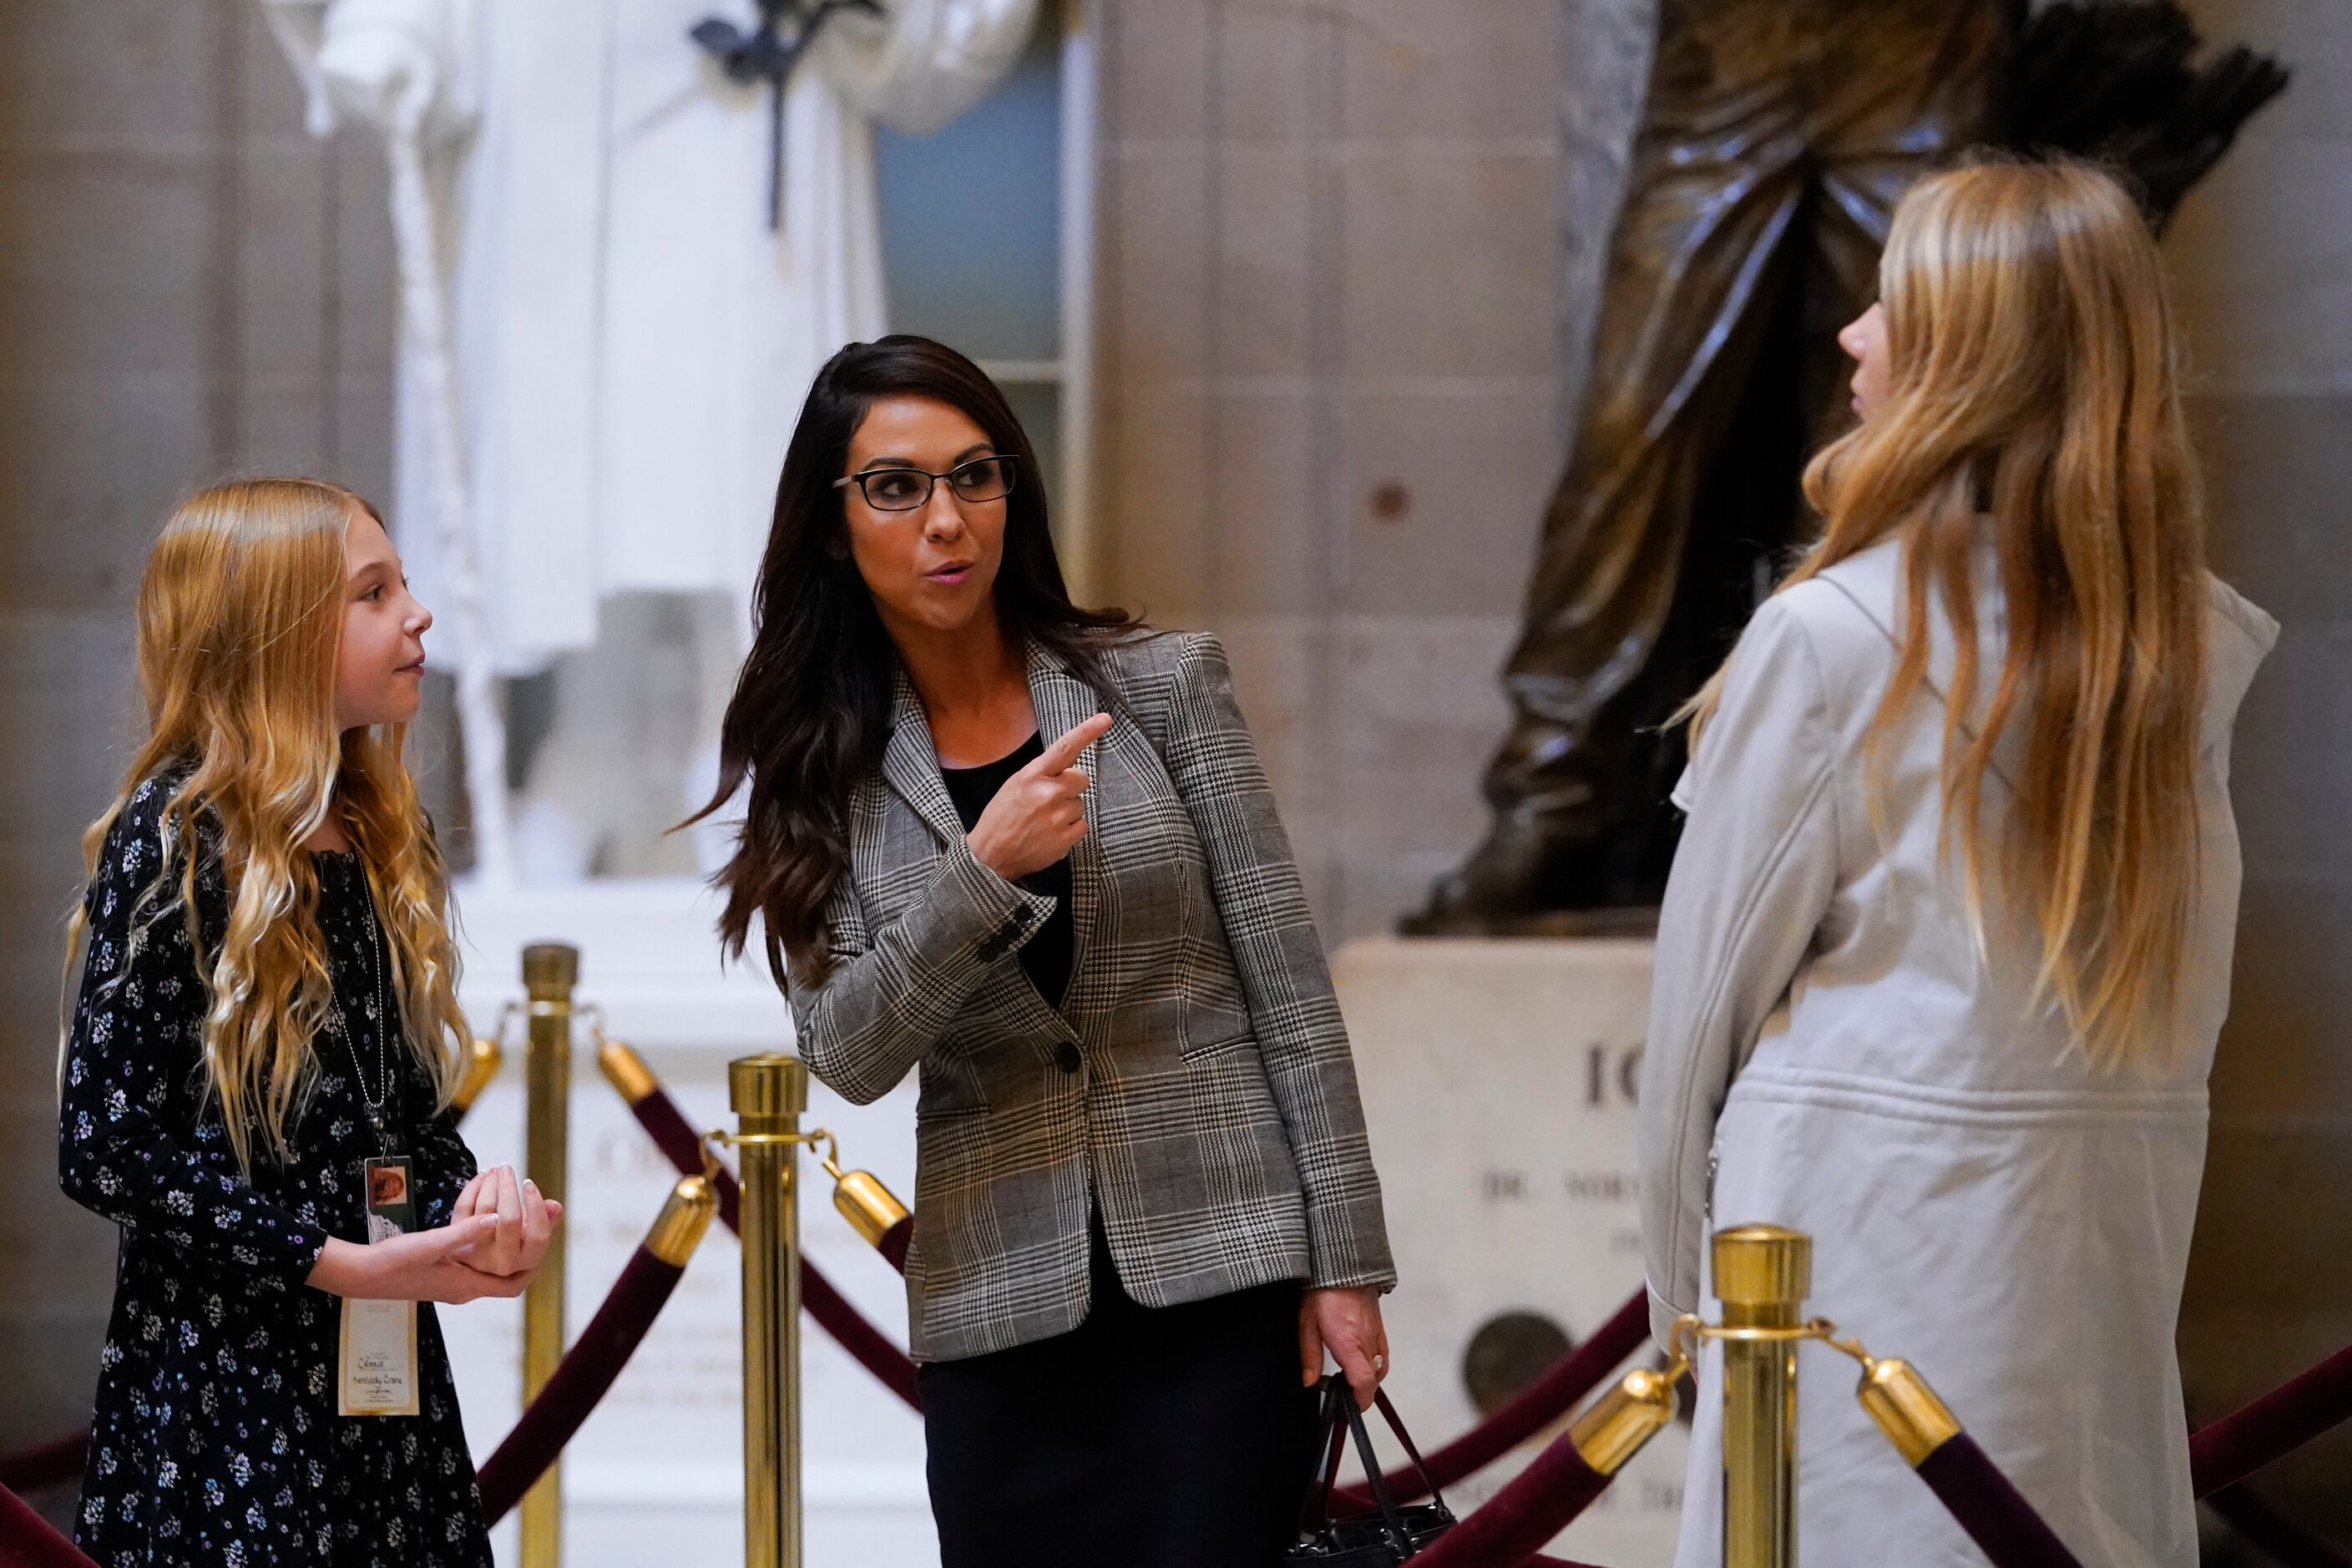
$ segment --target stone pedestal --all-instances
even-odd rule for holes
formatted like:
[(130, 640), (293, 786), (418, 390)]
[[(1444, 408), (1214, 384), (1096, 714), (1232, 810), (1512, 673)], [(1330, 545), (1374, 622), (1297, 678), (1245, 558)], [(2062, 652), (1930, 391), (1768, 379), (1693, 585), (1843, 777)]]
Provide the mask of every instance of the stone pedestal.
[[(1643, 1283), (1634, 1156), (1634, 1096), (1653, 964), (1650, 942), (1629, 939), (1383, 939), (1350, 942), (1335, 958), (1335, 977), (1354, 1047), (1402, 1282), (1385, 1306), (1394, 1365), (1388, 1387), (1424, 1452), (1476, 1422), (1470, 1384), (1544, 1349), (1547, 1322), (1580, 1342)], [(1549, 1550), (1555, 1554), (1610, 1563), (1654, 1564), (1671, 1560), (1680, 1506), (1686, 1425), (1663, 1432)], [(1554, 1432), (1548, 1431), (1446, 1496), (1458, 1513), (1469, 1511), (1511, 1477)]]
[[(656, 1562), (721, 1565), (742, 1561), (739, 1250), (732, 1234), (714, 1224), (654, 1329), (565, 1453), (565, 1568), (636, 1568)], [(567, 941), (582, 950), (577, 1003), (602, 1008), (607, 1031), (636, 1047), (697, 1128), (730, 1125), (724, 1068), (730, 1058), (791, 1046), (790, 1012), (760, 965), (720, 968), (716, 953), (714, 900), (694, 881), (643, 880), (500, 894), (460, 890), (467, 965), (462, 998), (477, 1028), (488, 1031), (506, 1001), (520, 996), (520, 952), (530, 941)], [(813, 1324), (803, 1330), (806, 1547), (810, 1563), (929, 1568), (939, 1561), (924, 1482), (920, 1421)], [(586, 1324), (651, 1223), (676, 1176), (598, 1070), (584, 1020), (574, 1040), (571, 1111), (569, 1334)], [(440, 1311), (478, 1464), (510, 1429), (520, 1404), (520, 1302), (481, 1301)], [(832, 1208), (828, 1180), (804, 1157), (801, 1212), (806, 1254), (887, 1334), (903, 1344), (907, 1320), (900, 1279)], [(805, 1125), (835, 1131), (847, 1166), (872, 1170), (904, 1198), (913, 1191), (913, 1082), (870, 1107), (853, 1107), (814, 1081)], [(523, 1163), (521, 1029), (509, 1030), (505, 1065), (462, 1127), (480, 1162)], [(492, 1535), (501, 1564), (517, 1562), (513, 1517)]]

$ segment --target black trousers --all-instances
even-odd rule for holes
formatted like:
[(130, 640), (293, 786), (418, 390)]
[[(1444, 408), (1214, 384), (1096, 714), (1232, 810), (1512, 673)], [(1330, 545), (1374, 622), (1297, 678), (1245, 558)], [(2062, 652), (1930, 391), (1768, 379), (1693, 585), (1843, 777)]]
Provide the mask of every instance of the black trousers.
[(1302, 1384), (1297, 1328), (1301, 1285), (1291, 1280), (1160, 1310), (1139, 1306), (1120, 1287), (1097, 1222), (1093, 1247), (1091, 1311), (1079, 1329), (1046, 1341), (921, 1368), (929, 1489), (946, 1568), (1259, 1568), (1275, 1563), (1294, 1539), (1316, 1436), (1316, 1394)]

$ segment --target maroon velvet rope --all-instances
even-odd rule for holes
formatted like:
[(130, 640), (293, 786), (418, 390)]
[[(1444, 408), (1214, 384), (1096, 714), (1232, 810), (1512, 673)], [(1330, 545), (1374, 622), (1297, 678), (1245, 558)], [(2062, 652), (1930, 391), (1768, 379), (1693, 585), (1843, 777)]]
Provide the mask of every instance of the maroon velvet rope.
[[(2215, 1501), (2216, 1510), (2262, 1545), (2263, 1531), (2291, 1546), (2319, 1549), (2284, 1558), (2296, 1568), (2340, 1568), (2344, 1555), (2315, 1542), (2242, 1489), (2223, 1491), (2248, 1474), (2275, 1460), (2352, 1416), (2352, 1346), (2195, 1434), (2190, 1441), (2194, 1492)], [(1504, 1568), (1532, 1561), (1527, 1553), (1578, 1515), (1608, 1483), (1586, 1468), (1565, 1433), (1499, 1493), (1421, 1555), (1433, 1568), (1457, 1563)], [(1963, 1432), (1941, 1445), (1916, 1469), (1997, 1568), (2082, 1568), (2076, 1559), (1973, 1439)]]
[[(1638, 1290), (1594, 1333), (1476, 1426), (1431, 1454), (1425, 1462), (1432, 1486), (1442, 1489), (1475, 1473), (1565, 1414), (1649, 1338), (1646, 1293)], [(1360, 1487), (1336, 1489), (1334, 1501), (1363, 1512), (1375, 1506), (1370, 1493)], [(1427, 1494), (1419, 1485), (1405, 1485), (1393, 1491), (1397, 1501), (1410, 1501)]]
[(1570, 1435), (1563, 1432), (1482, 1507), (1468, 1514), (1413, 1559), (1426, 1568), (1517, 1568), (1600, 1496), (1612, 1479), (1592, 1468), (1574, 1445)]
[[(921, 1409), (915, 1366), (906, 1353), (877, 1331), (804, 1256), (800, 1263), (803, 1307), (832, 1338), (911, 1408)], [(663, 1088), (657, 1086), (630, 1107), (641, 1126), (677, 1169), (687, 1175), (703, 1173), (703, 1142)], [(739, 1234), (740, 1191), (734, 1175), (721, 1168), (714, 1180), (722, 1222)], [(884, 1255), (903, 1269), (904, 1242), (892, 1258), (887, 1236), (884, 1237)]]
[(0, 1484), (0, 1568), (99, 1568), (9, 1488)]
[(2236, 1411), (2200, 1429), (2190, 1438), (2192, 1489), (2200, 1499), (2245, 1478), (2352, 1416), (2352, 1346), (2348, 1346)]
[(912, 1237), (913, 1221), (910, 1215), (895, 1223), (874, 1244), (876, 1248), (893, 1268), (903, 1276), (906, 1267), (906, 1258)]
[(2083, 1566), (1973, 1438), (1964, 1431), (1948, 1437), (1915, 1467), (1916, 1473), (1997, 1568), (2079, 1568)]
[[(1415, 1559), (1428, 1568), (1513, 1568), (1546, 1561), (1533, 1553), (1584, 1511), (1613, 1479), (1593, 1469), (1576, 1448), (1571, 1435), (1563, 1433), (1485, 1505), (1467, 1516)], [(2078, 1561), (1965, 1431), (1943, 1442), (1916, 1470), (1996, 1568), (2083, 1568)]]
[(646, 1334), (683, 1274), (683, 1266), (666, 1262), (640, 1245), (592, 1319), (512, 1429), (478, 1472), (485, 1522), (495, 1525), (550, 1467), (614, 1383)]
[[(1565, 1432), (1482, 1507), (1465, 1517), (1414, 1559), (1425, 1568), (1517, 1568), (1552, 1562), (1536, 1554), (1538, 1549), (1581, 1514), (1613, 1479), (1591, 1468)], [(1971, 1437), (1963, 1433), (1947, 1440), (1916, 1468), (1921, 1478), (1997, 1568), (2083, 1568)]]

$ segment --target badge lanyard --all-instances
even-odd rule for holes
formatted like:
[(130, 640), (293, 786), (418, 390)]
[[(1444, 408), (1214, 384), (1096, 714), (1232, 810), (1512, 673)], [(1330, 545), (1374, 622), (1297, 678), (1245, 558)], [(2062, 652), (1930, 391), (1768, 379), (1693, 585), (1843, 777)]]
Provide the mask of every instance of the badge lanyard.
[[(341, 1415), (414, 1415), (419, 1413), (416, 1302), (410, 1300), (373, 1300), (344, 1298), (341, 1306), (338, 1409)], [(363, 1160), (361, 1171), (367, 1244), (374, 1245), (415, 1228), (412, 1158), (391, 1152), (387, 1113), (394, 1084), (385, 1042), (396, 1016), (383, 990), (380, 937), (371, 893), (364, 907), (372, 982), (369, 1004), (376, 1025), (377, 1092), (372, 1097), (348, 1014), (335, 994), (336, 1017), (352, 1058), (357, 1090), (381, 1153)]]

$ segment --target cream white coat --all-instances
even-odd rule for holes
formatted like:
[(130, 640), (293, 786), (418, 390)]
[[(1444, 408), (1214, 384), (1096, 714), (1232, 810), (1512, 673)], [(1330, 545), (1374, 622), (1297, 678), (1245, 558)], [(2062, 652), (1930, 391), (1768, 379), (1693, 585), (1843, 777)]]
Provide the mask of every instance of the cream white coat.
[[(2095, 1069), (2053, 1006), (2032, 998), (2039, 944), (1996, 921), (1979, 952), (1952, 865), (1938, 853), (1942, 728), (1951, 661), (1948, 628), (1935, 626), (1931, 680), (1890, 745), (1875, 819), (1866, 788), (1864, 737), (1893, 668), (1900, 601), (1900, 546), (1890, 541), (1766, 602), (1738, 646), (1724, 701), (1675, 796), (1690, 816), (1664, 906), (1640, 1110), (1646, 1258), (1657, 1328), (1686, 1308), (1718, 1311), (1704, 1276), (1705, 1237), (1717, 1226), (1776, 1222), (1813, 1237), (1812, 1312), (1832, 1318), (1881, 1355), (1910, 1359), (2084, 1563), (2191, 1568), (2198, 1559), (2174, 1331), (2205, 1153), (2208, 1075), (2228, 997), (2242, 861), (2228, 793), (2231, 723), (2276, 625), (2218, 580), (2210, 584), (2209, 672), (2193, 834), (2201, 866), (2174, 1029), (2116, 1072)], [(1801, 1355), (1799, 1559), (1808, 1568), (1980, 1564), (1985, 1562), (1855, 1404), (1853, 1364), (1815, 1346)], [(1701, 1381), (1677, 1568), (1720, 1563), (1720, 1359), (1710, 1353)], [(1998, 671), (2005, 623), (1990, 548), (1979, 559), (1984, 663)], [(2000, 771), (2014, 780), (2023, 739), (2011, 726)], [(2010, 786), (1988, 784), (1987, 815), (2007, 808)]]

